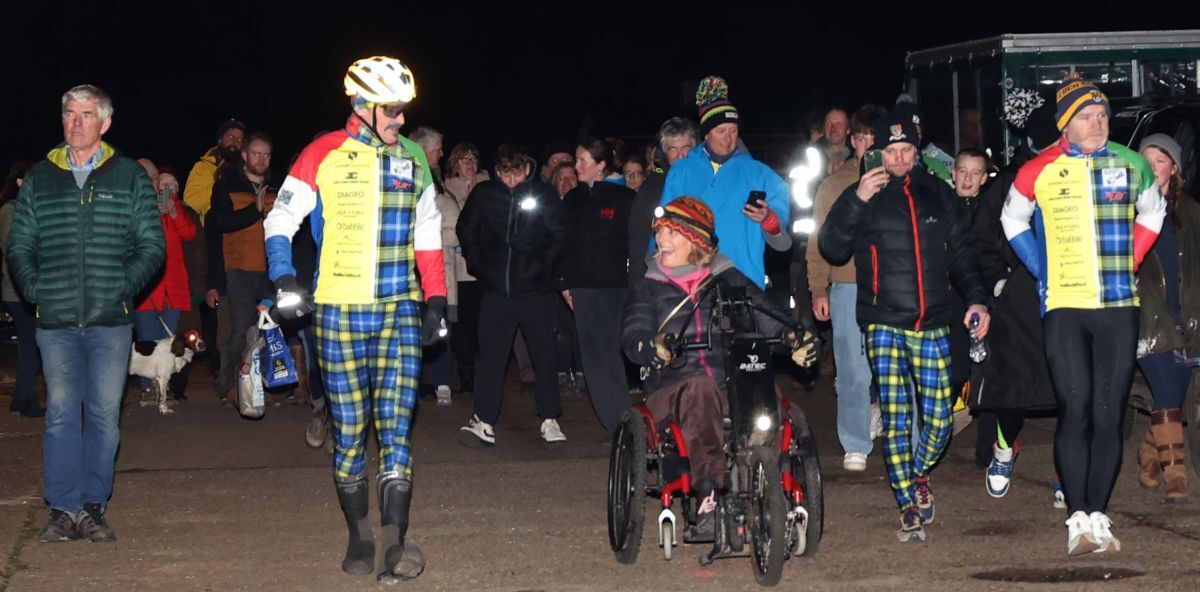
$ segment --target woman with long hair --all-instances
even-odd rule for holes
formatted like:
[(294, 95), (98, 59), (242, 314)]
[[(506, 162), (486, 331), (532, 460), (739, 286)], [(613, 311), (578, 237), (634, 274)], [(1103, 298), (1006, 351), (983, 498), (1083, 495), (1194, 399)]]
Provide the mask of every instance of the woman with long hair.
[(1181, 502), (1188, 496), (1187, 473), (1184, 456), (1185, 447), (1181, 408), (1189, 387), (1192, 371), (1187, 351), (1200, 346), (1200, 238), (1200, 204), (1184, 193), (1184, 182), (1179, 167), (1181, 152), (1179, 145), (1167, 134), (1152, 134), (1141, 141), (1140, 150), (1149, 162), (1159, 189), (1167, 201), (1167, 214), (1157, 241), (1140, 266), (1137, 276), (1137, 285), (1140, 302), (1140, 330), (1138, 345), (1138, 364), (1151, 390), (1153, 401), (1149, 427), (1140, 448), (1140, 483), (1149, 488), (1163, 485), (1167, 502)]

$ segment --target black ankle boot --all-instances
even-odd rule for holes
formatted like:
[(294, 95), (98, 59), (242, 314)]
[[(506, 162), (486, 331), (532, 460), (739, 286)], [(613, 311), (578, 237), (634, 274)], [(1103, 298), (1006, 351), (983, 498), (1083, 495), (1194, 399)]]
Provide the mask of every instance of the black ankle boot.
[(375, 543), (368, 518), (369, 496), (365, 475), (344, 479), (335, 477), (338, 498), (346, 520), (349, 534), (345, 557), (342, 563), (342, 570), (353, 575), (368, 575), (374, 570), (375, 552)]
[(377, 579), (389, 584), (415, 578), (424, 570), (425, 558), (422, 551), (415, 545), (405, 543), (412, 490), (411, 476), (390, 473), (380, 476), (379, 491), (384, 563)]

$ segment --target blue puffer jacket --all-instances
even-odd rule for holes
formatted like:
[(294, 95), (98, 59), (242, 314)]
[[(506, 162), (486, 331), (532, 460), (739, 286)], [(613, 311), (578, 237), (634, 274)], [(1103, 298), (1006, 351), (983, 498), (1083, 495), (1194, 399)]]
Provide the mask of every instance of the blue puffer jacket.
[(766, 285), (763, 258), (766, 243), (762, 227), (742, 213), (750, 191), (764, 191), (768, 206), (777, 214), (782, 229), (787, 230), (790, 216), (788, 184), (770, 168), (743, 152), (737, 151), (715, 171), (706, 147), (704, 143), (670, 168), (659, 205), (664, 205), (677, 197), (688, 196), (701, 198), (713, 210), (718, 247), (722, 253), (732, 261), (735, 267), (761, 289)]

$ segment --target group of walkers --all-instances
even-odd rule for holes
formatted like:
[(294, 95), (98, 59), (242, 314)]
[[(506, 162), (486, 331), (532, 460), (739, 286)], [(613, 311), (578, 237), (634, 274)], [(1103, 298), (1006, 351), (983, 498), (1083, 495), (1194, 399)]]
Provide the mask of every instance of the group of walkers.
[[(534, 394), (539, 435), (548, 443), (563, 443), (561, 390), (582, 378), (600, 426), (612, 433), (642, 387), (648, 403), (681, 413), (701, 498), (722, 487), (719, 465), (723, 376), (720, 350), (672, 360), (659, 345), (680, 304), (703, 299), (702, 287), (719, 277), (762, 300), (766, 251), (792, 252), (809, 288), (813, 319), (831, 322), (838, 402), (837, 429), (845, 470), (864, 471), (876, 437), (883, 436), (886, 471), (901, 513), (900, 541), (923, 540), (935, 514), (930, 477), (949, 440), (955, 403), (969, 405), (979, 418), (990, 495), (1007, 493), (1027, 410), (1058, 409), (1055, 462), (1067, 518), (1069, 554), (1120, 550), (1105, 512), (1121, 460), (1121, 419), (1136, 361), (1156, 395), (1150, 429), (1142, 445), (1141, 482), (1164, 485), (1169, 499), (1186, 497), (1180, 409), (1191, 371), (1185, 352), (1197, 342), (1191, 257), (1200, 257), (1191, 233), (1200, 209), (1182, 191), (1178, 145), (1166, 135), (1146, 137), (1140, 154), (1108, 140), (1108, 99), (1086, 80), (1065, 81), (1052, 103), (1032, 94), (1009, 106), (1010, 121), (1026, 138), (1011, 167), (990, 180), (989, 155), (967, 147), (948, 165), (929, 149), (915, 104), (829, 111), (819, 146), (824, 159), (815, 201), (816, 231), (806, 245), (790, 233), (793, 204), (788, 181), (751, 155), (739, 138), (740, 118), (724, 79), (705, 77), (696, 93), (699, 124), (678, 116), (665, 121), (649, 150), (628, 154), (616, 141), (582, 137), (573, 145), (550, 144), (540, 163), (518, 144), (501, 144), (487, 172), (474, 144), (457, 143), (444, 160), (443, 134), (425, 125), (404, 136), (405, 107), (416, 98), (415, 75), (395, 58), (378, 56), (355, 61), (342, 80), (350, 111), (342, 128), (320, 134), (295, 157), (283, 179), (272, 174), (272, 138), (229, 119), (183, 182), (171, 168), (125, 158), (101, 138), (113, 122), (113, 101), (97, 86), (79, 85), (62, 96), (63, 142), (38, 163), (14, 167), (0, 199), (0, 233), (5, 255), (3, 298), (19, 329), (21, 370), (11, 410), (35, 417), (43, 412), (31, 385), (40, 365), (46, 381), (45, 495), (50, 514), (40, 540), (116, 540), (106, 516), (119, 433), (117, 422), (132, 340), (157, 340), (194, 321), (214, 348), (207, 365), (219, 398), (232, 399), (243, 371), (241, 361), (260, 314), (277, 308), (314, 412), (305, 438), (313, 448), (332, 438), (335, 490), (348, 527), (343, 570), (396, 582), (421, 574), (425, 556), (407, 537), (413, 478), (412, 415), (423, 390), (439, 405), (471, 392), (473, 410), (457, 437), (467, 446), (495, 446), (510, 355)], [(365, 449), (368, 421), (379, 438), (380, 566), (371, 523)], [(815, 360), (811, 334), (774, 323), (798, 364)], [(990, 339), (990, 355), (981, 365), (965, 361), (971, 340)], [(688, 539), (711, 540), (712, 516), (701, 516)], [(183, 399), (189, 372), (183, 371), (169, 389)], [(683, 339), (701, 341), (697, 322)]]
[[(807, 259), (814, 317), (832, 320), (837, 375), (838, 429), (846, 470), (864, 470), (871, 449), (873, 397), (879, 401), (887, 473), (901, 511), (900, 541), (923, 540), (935, 514), (930, 476), (951, 435), (953, 407), (969, 407), (979, 420), (977, 458), (986, 468), (985, 488), (991, 497), (1003, 497), (1009, 490), (1025, 416), (1032, 411), (1056, 412), (1054, 506), (1067, 509), (1068, 554), (1120, 551), (1107, 509), (1122, 457), (1122, 422), (1137, 362), (1154, 396), (1151, 425), (1140, 450), (1140, 482), (1149, 488), (1163, 484), (1168, 502), (1187, 497), (1181, 405), (1189, 384), (1196, 321), (1188, 300), (1193, 201), (1182, 193), (1179, 146), (1171, 137), (1157, 133), (1142, 139), (1139, 153), (1109, 140), (1110, 105), (1106, 96), (1087, 80), (1070, 79), (1060, 85), (1052, 102), (1032, 91), (1013, 89), (1005, 105), (1005, 118), (1023, 140), (1008, 168), (991, 177), (990, 157), (973, 146), (962, 149), (943, 175), (927, 162), (937, 151), (925, 150), (920, 111), (903, 101), (888, 112), (868, 104), (854, 114), (849, 125), (852, 154), (821, 183), (814, 203), (819, 239), (808, 246)], [(967, 355), (985, 336), (990, 341), (983, 355)], [(881, 163), (868, 164), (870, 146), (881, 151)]]

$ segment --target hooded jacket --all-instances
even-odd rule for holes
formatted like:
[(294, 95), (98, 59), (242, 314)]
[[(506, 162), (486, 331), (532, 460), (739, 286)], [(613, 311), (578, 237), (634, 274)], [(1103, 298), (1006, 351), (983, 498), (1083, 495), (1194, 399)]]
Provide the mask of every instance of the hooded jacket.
[(29, 169), (19, 194), (7, 251), (15, 283), (27, 300), (37, 305), (38, 327), (44, 329), (96, 326), (116, 326), (130, 324), (136, 296), (163, 264), (165, 253), (164, 238), (151, 180), (141, 165), (134, 160), (118, 156), (114, 147), (102, 142), (100, 162), (79, 188), (68, 163), (68, 148), (63, 144), (48, 153), (47, 158)]
[(526, 180), (511, 190), (499, 180), (488, 180), (479, 183), (472, 191), (460, 215), (456, 228), (459, 241), (469, 272), (480, 281), (485, 292), (514, 296), (541, 294), (553, 290), (553, 274), (556, 264), (563, 252), (566, 230), (561, 203), (552, 187), (536, 180)]
[(819, 234), (820, 253), (833, 264), (842, 264), (854, 256), (857, 278), (857, 317), (860, 325), (879, 324), (918, 331), (946, 326), (953, 322), (952, 283), (959, 290), (968, 306), (986, 303), (986, 295), (979, 271), (965, 206), (947, 185), (929, 175), (914, 171), (902, 178), (892, 177), (889, 183), (866, 203), (855, 194), (860, 183), (855, 183), (845, 190), (835, 203)]

